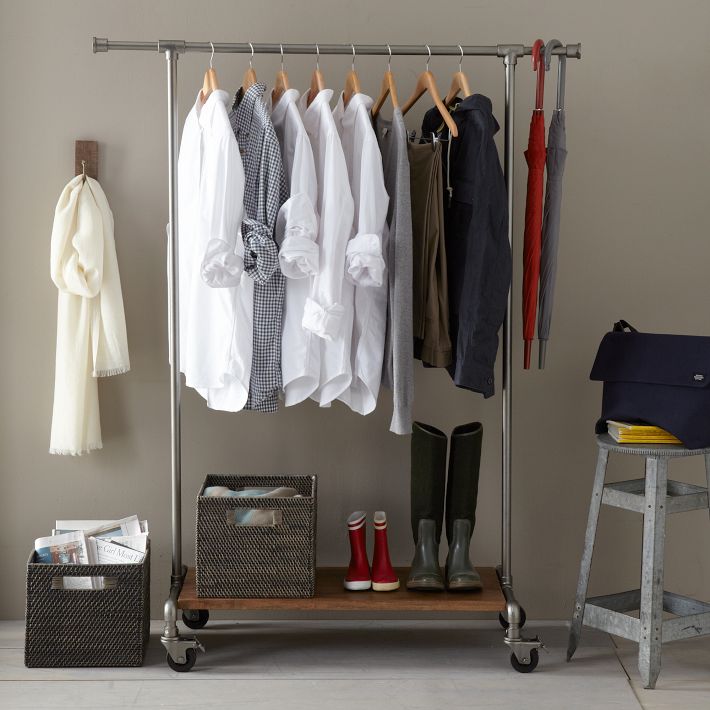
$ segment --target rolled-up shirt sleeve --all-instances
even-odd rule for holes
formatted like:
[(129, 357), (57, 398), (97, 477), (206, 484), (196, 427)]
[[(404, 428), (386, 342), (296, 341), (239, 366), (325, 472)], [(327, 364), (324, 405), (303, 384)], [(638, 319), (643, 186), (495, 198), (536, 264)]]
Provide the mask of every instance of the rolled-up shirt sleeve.
[(348, 244), (346, 252), (346, 275), (351, 282), (359, 286), (382, 286), (384, 277), (385, 263), (382, 254), (382, 241), (380, 235), (372, 233), (359, 233)]
[(337, 339), (342, 323), (345, 309), (342, 303), (342, 294), (345, 264), (345, 253), (352, 226), (354, 207), (343, 150), (337, 132), (333, 131), (326, 139), (324, 175), (318, 190), (322, 190), (320, 200), (321, 210), (319, 228), (319, 242), (320, 246), (319, 271), (314, 280), (310, 296), (306, 301), (302, 325), (306, 329), (327, 340)]
[(360, 178), (358, 187), (359, 193), (358, 209), (355, 215), (356, 232), (347, 245), (345, 269), (347, 279), (357, 286), (366, 287), (380, 287), (384, 283), (386, 267), (382, 251), (382, 234), (386, 218), (389, 199), (385, 186), (379, 149), (373, 135), (372, 140), (366, 141), (362, 147)]
[(272, 278), (278, 267), (278, 248), (272, 236), (271, 228), (259, 221), (249, 218), (245, 218), (242, 223), (242, 234), (244, 246), (244, 270), (256, 283), (266, 283)]
[(244, 250), (240, 237), (240, 226), (244, 209), (243, 200), (245, 183), (243, 165), (236, 138), (232, 134), (219, 141), (206, 141), (203, 162), (199, 218), (202, 223), (203, 233), (209, 235), (201, 266), (201, 277), (208, 286), (215, 288), (233, 287), (239, 284), (244, 267)]
[(319, 248), (316, 241), (318, 234), (318, 219), (312, 203), (308, 196), (304, 193), (299, 193), (291, 196), (282, 206), (277, 217), (276, 228), (276, 239), (281, 245), (279, 256), (280, 267), (285, 276), (292, 279), (301, 279), (316, 275), (319, 270)]

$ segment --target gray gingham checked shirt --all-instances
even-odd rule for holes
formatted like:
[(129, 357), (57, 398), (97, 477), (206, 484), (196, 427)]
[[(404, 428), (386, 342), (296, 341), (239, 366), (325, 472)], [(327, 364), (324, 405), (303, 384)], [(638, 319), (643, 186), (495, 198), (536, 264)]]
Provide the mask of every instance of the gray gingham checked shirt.
[(253, 347), (249, 394), (245, 409), (274, 413), (278, 407), (278, 396), (282, 386), (281, 367), (281, 346), (282, 320), (285, 286), (284, 277), (279, 267), (278, 246), (274, 239), (274, 227), (279, 209), (288, 196), (278, 140), (263, 98), (266, 87), (260, 83), (252, 85), (245, 93), (240, 89), (235, 98), (229, 118), (240, 148), (245, 175), (243, 235), (245, 253), (244, 260), (245, 270), (254, 280)]

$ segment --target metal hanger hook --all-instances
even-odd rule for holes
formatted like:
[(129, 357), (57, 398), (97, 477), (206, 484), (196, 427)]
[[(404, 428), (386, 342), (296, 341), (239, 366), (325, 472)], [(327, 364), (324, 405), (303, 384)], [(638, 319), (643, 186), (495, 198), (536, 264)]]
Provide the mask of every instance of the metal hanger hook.
[(464, 55), (464, 52), (461, 44), (458, 45), (460, 51), (459, 66), (459, 72), (462, 72), (462, 63)]
[(391, 72), (391, 67), (392, 51), (390, 45), (390, 44), (385, 45), (387, 46), (389, 54), (388, 59), (388, 71)]
[(281, 67), (281, 71), (284, 72), (284, 56), (283, 45), (284, 44), (280, 43), (280, 49)]
[(354, 73), (355, 69), (355, 55), (356, 57), (355, 47), (353, 43), (351, 43), (352, 53), (351, 69)]
[(429, 69), (429, 65), (432, 53), (430, 47), (427, 43), (425, 46), (428, 52), (428, 55), (426, 63), (426, 70), (428, 73)]
[(319, 47), (318, 43), (315, 44), (316, 52), (316, 70), (319, 70), (319, 62), (320, 54)]
[(253, 67), (254, 49), (253, 44), (250, 42), (248, 43), (251, 49), (250, 64), (250, 69), (254, 68)]
[(211, 48), (210, 65), (210, 69), (214, 68), (213, 67), (213, 62), (215, 51), (214, 44), (210, 41)]

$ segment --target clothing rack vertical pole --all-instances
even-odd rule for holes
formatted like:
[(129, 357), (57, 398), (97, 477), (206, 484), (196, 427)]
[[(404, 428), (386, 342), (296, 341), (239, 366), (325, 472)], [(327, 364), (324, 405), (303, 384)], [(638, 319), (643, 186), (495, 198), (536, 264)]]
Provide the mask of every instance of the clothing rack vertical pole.
[[(512, 495), (512, 333), (512, 283), (508, 292), (506, 312), (503, 327), (502, 358), (502, 518), (504, 522), (502, 529), (501, 582), (512, 586), (511, 562), (512, 552), (511, 529), (512, 513), (511, 509)], [(507, 193), (508, 225), (508, 238), (512, 255), (513, 251), (514, 214), (514, 139), (515, 69), (517, 62), (517, 54), (510, 53), (504, 58), (505, 74), (504, 170)]]
[(177, 188), (178, 134), (177, 66), (179, 55), (172, 47), (165, 51), (167, 66), (168, 127), (168, 189), (169, 211), (169, 260), (170, 266), (168, 277), (169, 339), (171, 388), (171, 430), (172, 452), (171, 456), (172, 494), (172, 580), (182, 579), (181, 498), (181, 396), (179, 318), (178, 197)]
[(168, 650), (174, 647), (173, 656), (184, 661), (187, 646), (179, 643), (179, 632), (177, 626), (177, 602), (184, 575), (182, 563), (181, 486), (181, 389), (180, 366), (179, 295), (178, 212), (178, 112), (177, 89), (177, 62), (180, 54), (173, 46), (165, 48), (167, 71), (168, 174), (168, 198), (169, 216), (168, 239), (168, 331), (170, 362), (170, 387), (171, 465), (171, 485), (172, 561), (170, 593), (164, 607), (165, 622), (162, 640)]

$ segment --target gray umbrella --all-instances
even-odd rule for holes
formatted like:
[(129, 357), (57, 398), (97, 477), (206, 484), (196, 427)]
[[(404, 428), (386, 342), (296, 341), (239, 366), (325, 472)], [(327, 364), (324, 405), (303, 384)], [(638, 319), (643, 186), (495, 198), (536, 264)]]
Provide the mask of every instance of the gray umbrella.
[[(564, 91), (566, 60), (565, 55), (559, 55), (557, 94), (557, 106), (553, 114), (549, 128), (546, 163), (547, 173), (546, 191), (544, 205), (540, 271), (538, 328), (539, 350), (539, 369), (544, 369), (547, 343), (550, 333), (557, 269), (563, 177), (567, 153), (564, 102)], [(552, 40), (546, 45), (545, 60), (548, 68), (552, 54), (550, 50), (562, 44), (557, 40)]]

